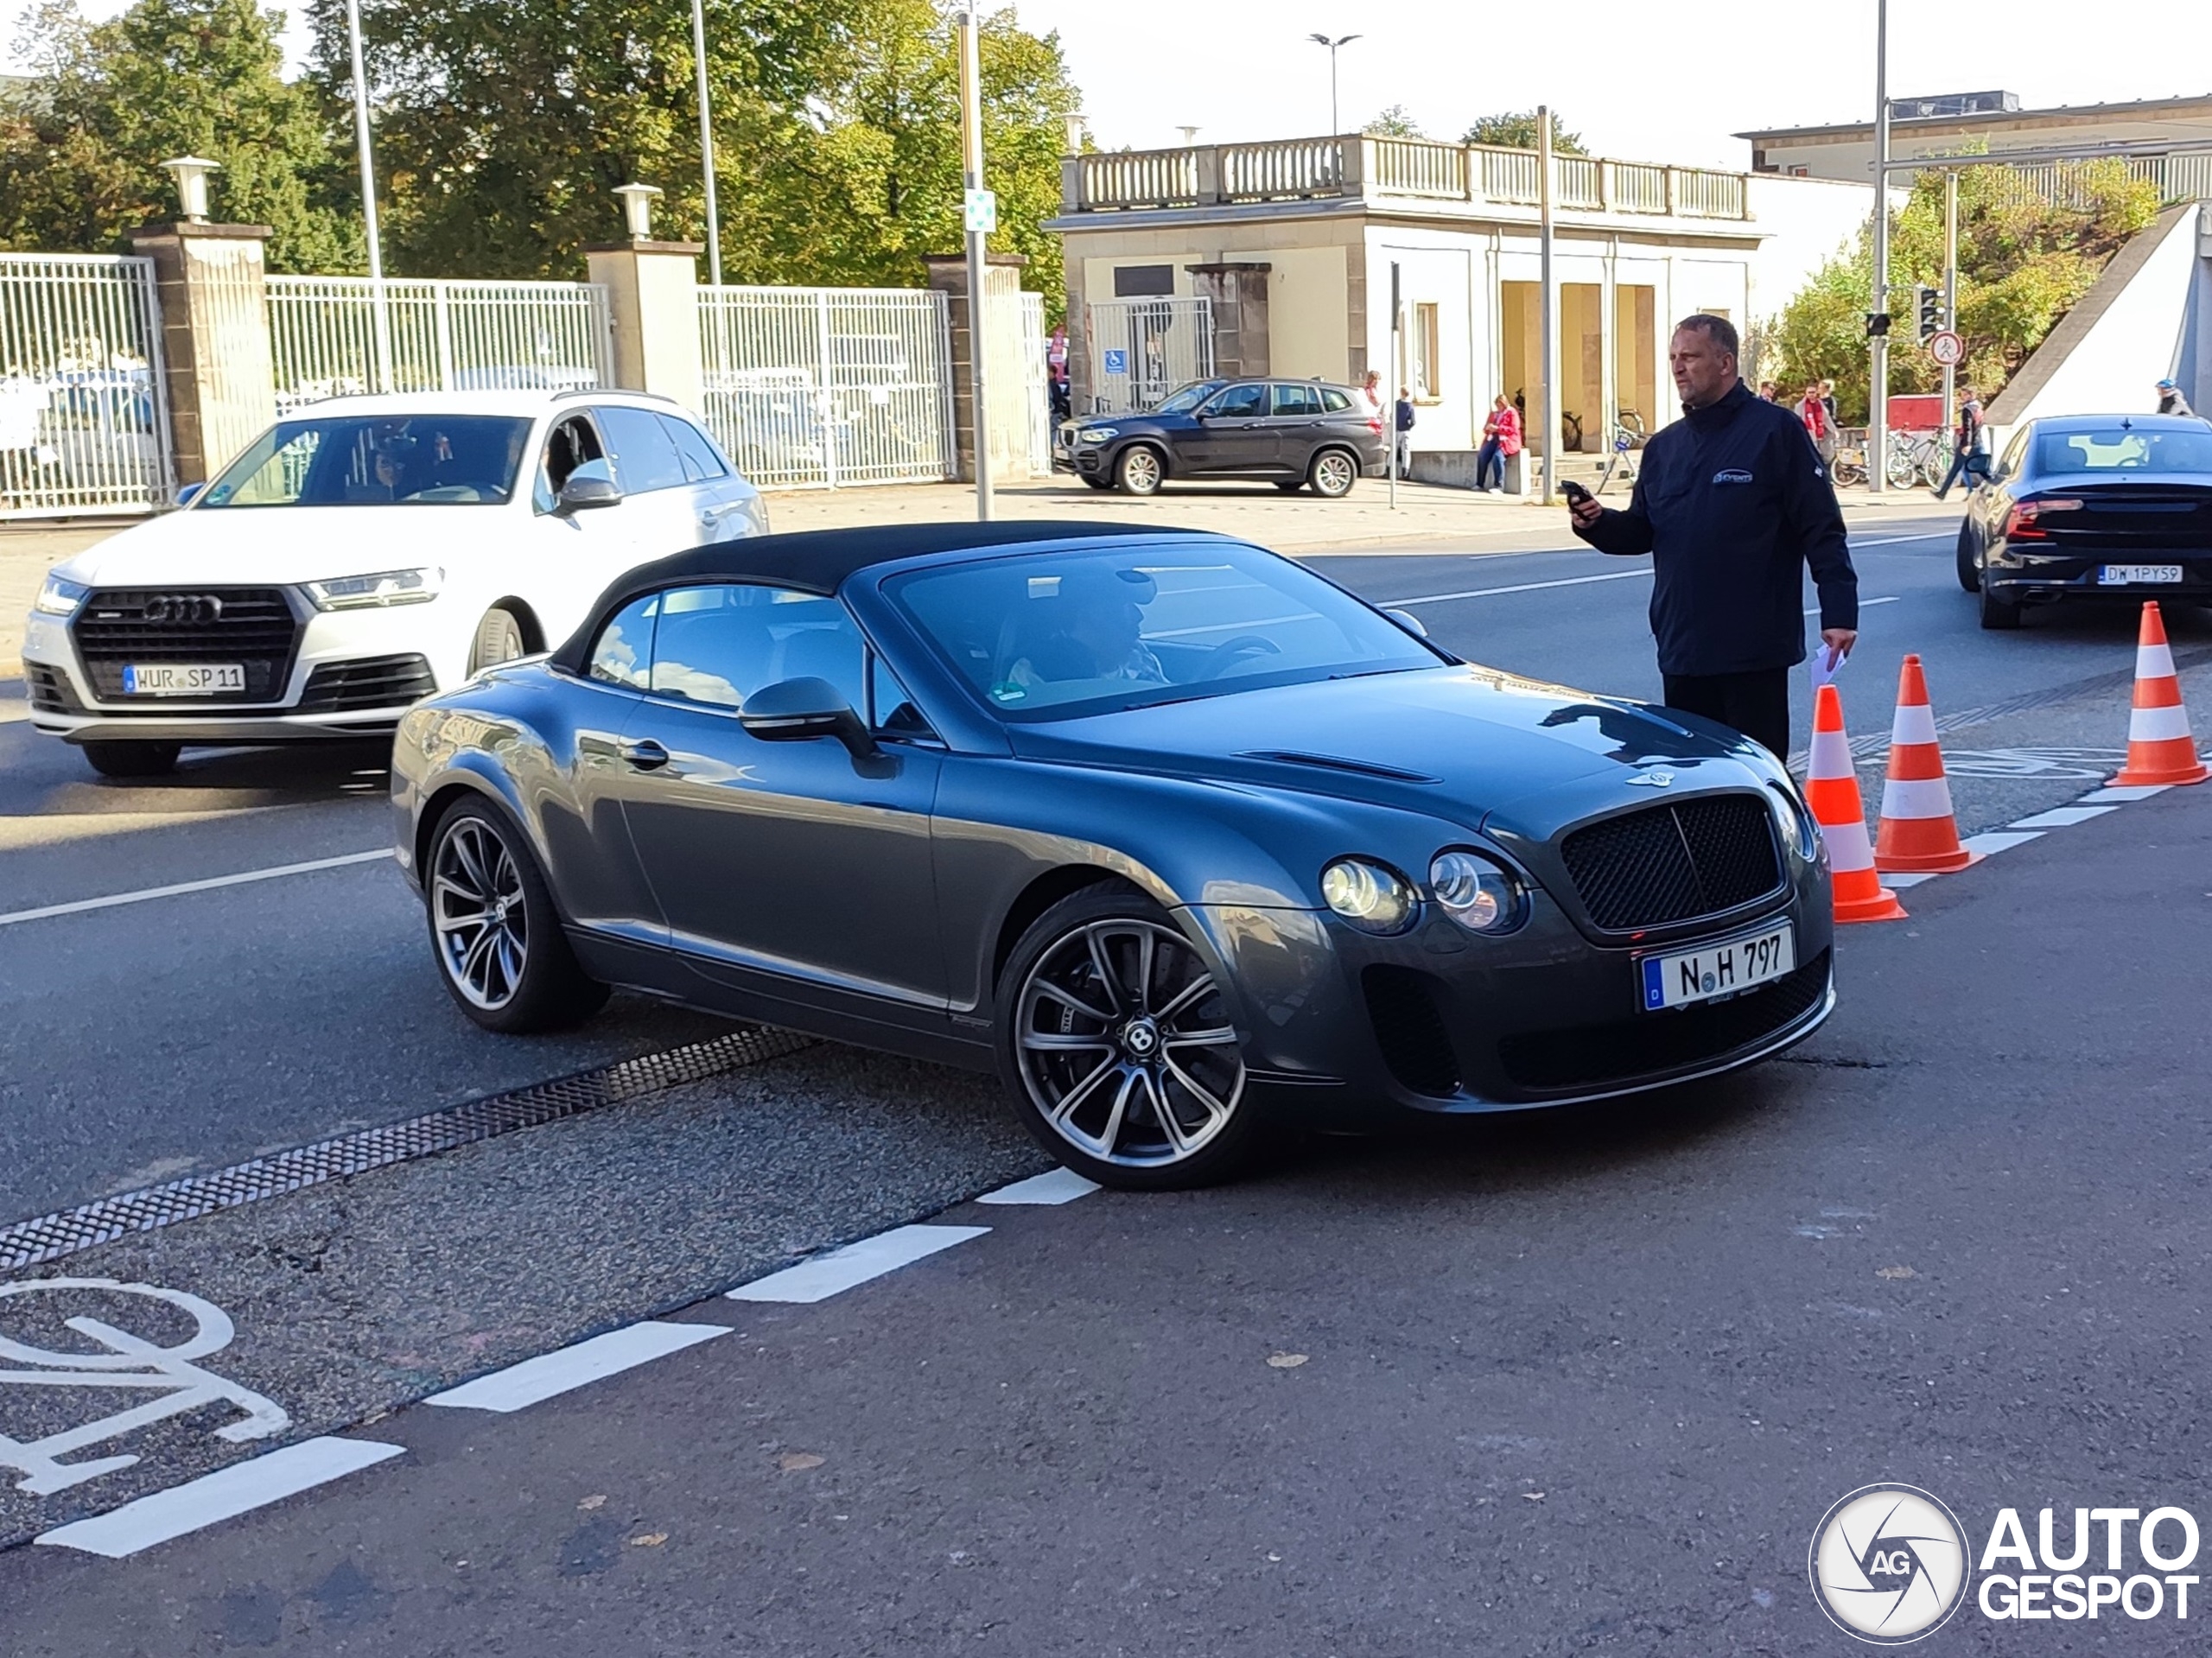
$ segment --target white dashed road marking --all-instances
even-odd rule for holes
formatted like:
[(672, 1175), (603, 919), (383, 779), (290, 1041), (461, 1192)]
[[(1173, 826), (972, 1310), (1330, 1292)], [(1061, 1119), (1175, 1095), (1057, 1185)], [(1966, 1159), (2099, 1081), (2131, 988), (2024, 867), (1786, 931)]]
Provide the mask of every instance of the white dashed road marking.
[(1985, 855), (2003, 852), (2041, 836), (2041, 831), (2027, 831), (1996, 830), (1965, 838), (1961, 843), (1967, 851), (1981, 853)]
[(512, 1413), (729, 1332), (726, 1325), (646, 1320), (520, 1363), (424, 1400), (431, 1406)]
[(62, 1526), (36, 1537), (37, 1545), (70, 1547), (117, 1560), (330, 1482), (404, 1453), (404, 1446), (326, 1436), (307, 1440), (136, 1500), (106, 1514)]
[(0, 914), (0, 926), (134, 904), (158, 899), (227, 887), (334, 868), (389, 860), (394, 855), (391, 848), (376, 850), (273, 867), (228, 875)]
[(2015, 830), (2040, 829), (2067, 827), (2120, 810), (2117, 805), (2097, 804), (2061, 807), (2016, 821), (2006, 827)]
[(1010, 1185), (977, 1197), (975, 1201), (989, 1205), (1059, 1205), (1100, 1190), (1098, 1185), (1069, 1169), (1058, 1168)]
[(1653, 571), (1649, 566), (1639, 569), (1379, 601), (1386, 605), (1400, 607), (1437, 603), (1624, 580), (1651, 577)]
[(728, 1299), (747, 1301), (802, 1304), (814, 1304), (957, 1244), (987, 1234), (989, 1228), (918, 1224), (903, 1226), (828, 1253), (728, 1292)]

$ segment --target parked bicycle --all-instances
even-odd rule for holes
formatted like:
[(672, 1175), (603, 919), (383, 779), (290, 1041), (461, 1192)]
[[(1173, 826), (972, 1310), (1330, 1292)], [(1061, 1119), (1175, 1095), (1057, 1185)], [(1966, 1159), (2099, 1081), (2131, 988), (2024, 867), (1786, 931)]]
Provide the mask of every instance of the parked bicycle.
[(1863, 485), (1868, 478), (1865, 449), (1858, 447), (1838, 448), (1830, 465), (1831, 480), (1837, 486)]
[(1616, 477), (1631, 484), (1637, 473), (1630, 454), (1643, 440), (1640, 419), (1633, 429), (1628, 422), (1635, 417), (1634, 411), (1623, 410), (1622, 419), (1613, 423), (1605, 462), (1593, 492), (1600, 496)]
[(1885, 458), (1885, 477), (1891, 486), (1901, 490), (1911, 488), (1916, 480), (1923, 482), (1931, 490), (1938, 487), (1949, 464), (1950, 450), (1948, 434), (1891, 432)]

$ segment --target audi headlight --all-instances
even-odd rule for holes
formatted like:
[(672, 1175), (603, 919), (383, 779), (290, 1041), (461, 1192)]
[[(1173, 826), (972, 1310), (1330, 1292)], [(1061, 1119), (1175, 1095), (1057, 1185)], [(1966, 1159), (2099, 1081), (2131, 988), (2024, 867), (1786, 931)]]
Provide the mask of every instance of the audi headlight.
[(66, 617), (73, 614), (91, 592), (89, 586), (66, 579), (51, 573), (45, 579), (34, 602), (34, 610), (39, 613)]
[(1503, 866), (1472, 851), (1455, 850), (1440, 853), (1432, 862), (1429, 879), (1440, 906), (1456, 922), (1471, 931), (1489, 935), (1510, 931), (1520, 923), (1525, 908), (1524, 889), (1517, 876)]
[(1110, 441), (1118, 435), (1118, 429), (1109, 427), (1096, 427), (1080, 430), (1077, 435), (1078, 441), (1087, 444), (1099, 444)]
[(303, 587), (316, 608), (326, 611), (386, 607), (429, 601), (437, 596), (442, 575), (442, 570), (422, 568), (306, 582)]
[(1413, 916), (1416, 894), (1405, 880), (1386, 867), (1357, 859), (1341, 859), (1327, 866), (1322, 873), (1320, 886), (1323, 899), (1332, 911), (1363, 931), (1389, 935), (1402, 930)]
[(1808, 810), (1782, 785), (1770, 783), (1774, 815), (1785, 843), (1793, 847), (1802, 860), (1808, 862), (1817, 861), (1820, 848), (1817, 827)]

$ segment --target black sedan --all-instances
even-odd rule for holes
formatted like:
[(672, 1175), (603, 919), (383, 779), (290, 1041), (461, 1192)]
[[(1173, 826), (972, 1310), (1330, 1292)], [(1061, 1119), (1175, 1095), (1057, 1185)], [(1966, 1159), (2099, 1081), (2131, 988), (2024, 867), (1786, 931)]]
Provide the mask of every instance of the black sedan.
[(1979, 594), (1982, 627), (2018, 628), (2025, 607), (2074, 597), (2212, 602), (2212, 422), (2190, 416), (2079, 416), (2031, 421), (2013, 434), (1992, 473), (1989, 486), (1973, 492), (1957, 542), (1958, 577), (1965, 590)]
[(1008, 524), (783, 535), (703, 548), (642, 569), (609, 591), (577, 634), (550, 656), (504, 664), (414, 707), (399, 727), (392, 770), (399, 860), (427, 902), (429, 942), (449, 992), (479, 1025), (521, 1032), (584, 1018), (614, 986), (858, 1044), (998, 1072), (1028, 1129), (1067, 1165), (1104, 1184), (1157, 1188), (1220, 1178), (1276, 1119), (1370, 1125), (1389, 1111), (1478, 1112), (1590, 1099), (1718, 1073), (1778, 1051), (1818, 1026), (1832, 1007), (1828, 875), (1813, 821), (1775, 758), (1718, 726), (1465, 664), (1300, 565), (1235, 539), (1170, 530)]
[(1286, 492), (1306, 487), (1332, 499), (1347, 494), (1361, 475), (1382, 475), (1389, 455), (1384, 422), (1354, 389), (1306, 380), (1214, 379), (1185, 384), (1150, 411), (1097, 416), (1062, 423), (1055, 449), (1055, 468), (1073, 473), (1093, 487), (1150, 496), (1168, 479), (1250, 479), (1271, 481)]

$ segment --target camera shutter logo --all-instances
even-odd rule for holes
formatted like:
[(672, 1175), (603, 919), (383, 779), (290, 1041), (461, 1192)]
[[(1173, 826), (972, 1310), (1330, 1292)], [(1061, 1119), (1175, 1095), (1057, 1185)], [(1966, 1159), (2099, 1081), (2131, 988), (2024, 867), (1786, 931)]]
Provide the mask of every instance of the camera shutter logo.
[(1833, 1506), (1816, 1528), (1808, 1553), (1808, 1574), (1815, 1598), (1829, 1618), (1854, 1638), (1876, 1645), (1906, 1645), (1932, 1633), (1951, 1617), (1966, 1597), (1972, 1575), (1964, 1533), (1948, 1507), (1928, 1492), (1908, 1485), (1886, 1483), (1859, 1488)]

